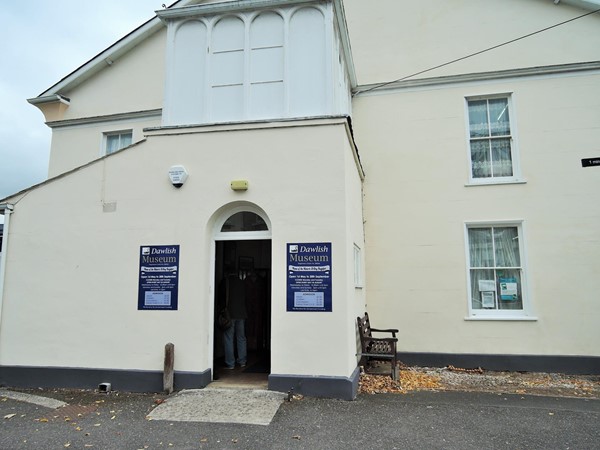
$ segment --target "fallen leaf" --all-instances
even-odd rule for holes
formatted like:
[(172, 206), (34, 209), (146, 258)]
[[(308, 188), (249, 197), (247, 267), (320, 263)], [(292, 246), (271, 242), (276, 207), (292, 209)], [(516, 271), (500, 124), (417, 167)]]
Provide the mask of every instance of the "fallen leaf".
[(111, 418), (111, 420), (113, 420), (117, 417), (113, 415)]
[(71, 444), (69, 443), (65, 443), (64, 446), (66, 448), (70, 447)]
[(98, 427), (102, 425), (99, 423), (95, 424), (94, 423), (94, 427)]
[(8, 414), (4, 416), (4, 419), (10, 419), (15, 416), (17, 415), (14, 413), (12, 414)]
[(48, 422), (48, 419), (46, 418), (43, 418), (39, 419), (39, 422), (44, 422), (44, 423)]
[(200, 442), (204, 443), (208, 442), (208, 438), (204, 438), (200, 439)]
[(298, 435), (294, 435), (293, 438), (293, 439), (300, 440), (301, 438), (302, 437)]
[(238, 441), (238, 439), (237, 439), (233, 438), (235, 439), (231, 439), (232, 444), (233, 443), (237, 443)]

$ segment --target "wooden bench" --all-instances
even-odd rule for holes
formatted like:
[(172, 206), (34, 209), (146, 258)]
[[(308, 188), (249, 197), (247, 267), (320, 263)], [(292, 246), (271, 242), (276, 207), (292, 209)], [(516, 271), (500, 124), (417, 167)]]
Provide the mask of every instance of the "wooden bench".
[[(371, 361), (390, 361), (391, 365), (391, 378), (396, 381), (398, 380), (397, 354), (396, 345), (398, 340), (396, 337), (397, 329), (380, 329), (372, 328), (370, 324), (368, 313), (366, 311), (364, 317), (357, 317), (357, 324), (361, 343), (360, 362), (365, 366), (365, 371)], [(391, 334), (392, 337), (378, 338), (372, 336), (372, 332)]]

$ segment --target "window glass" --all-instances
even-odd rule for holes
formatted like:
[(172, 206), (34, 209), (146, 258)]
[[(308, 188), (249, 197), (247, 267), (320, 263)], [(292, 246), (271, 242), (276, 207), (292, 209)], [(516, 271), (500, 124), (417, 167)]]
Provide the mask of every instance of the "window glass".
[(268, 228), (264, 220), (258, 215), (254, 213), (245, 211), (234, 214), (226, 220), (221, 229), (221, 232), (229, 232), (252, 231), (266, 231)]
[(508, 97), (468, 100), (469, 130), (470, 139), (471, 179), (482, 179), (505, 178), (514, 176), (514, 166)]
[(501, 99), (490, 99), (488, 102), (489, 106), (490, 124), (491, 136), (510, 135), (510, 130), (508, 106), (508, 101), (505, 97)]
[(519, 230), (517, 226), (491, 226), (468, 228), (469, 264), (470, 290), (471, 306), (472, 310), (523, 310), (523, 270), (521, 266), (519, 239)]
[(472, 137), (480, 137), (489, 135), (487, 112), (487, 103), (484, 99), (479, 101), (469, 101), (468, 107), (469, 113), (470, 135)]
[(110, 154), (117, 151), (132, 144), (132, 131), (127, 131), (125, 132), (106, 134), (106, 145), (105, 150), (106, 154)]

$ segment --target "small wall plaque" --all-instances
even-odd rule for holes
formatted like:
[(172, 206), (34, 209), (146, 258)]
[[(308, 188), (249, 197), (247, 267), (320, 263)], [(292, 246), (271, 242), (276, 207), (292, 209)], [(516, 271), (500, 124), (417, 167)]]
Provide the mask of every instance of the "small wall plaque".
[(589, 167), (596, 166), (600, 166), (600, 157), (596, 157), (598, 158), (589, 158), (583, 159), (581, 160), (582, 164), (582, 167)]

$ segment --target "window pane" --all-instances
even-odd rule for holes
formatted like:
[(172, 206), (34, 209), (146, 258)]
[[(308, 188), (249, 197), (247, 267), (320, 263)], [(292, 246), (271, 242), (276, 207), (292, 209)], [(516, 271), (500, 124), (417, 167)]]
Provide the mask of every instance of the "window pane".
[(132, 132), (125, 132), (123, 133), (118, 133), (106, 135), (106, 154), (110, 154), (117, 151), (132, 144)]
[(493, 167), (492, 168), (493, 176), (497, 177), (506, 176), (512, 176), (513, 174), (511, 152), (511, 146), (510, 139), (491, 139)]
[(510, 135), (510, 130), (508, 106), (508, 101), (505, 97), (504, 99), (493, 99), (489, 100), (489, 112), (491, 132), (491, 136)]
[(250, 83), (274, 81), (282, 81), (284, 74), (284, 56), (283, 47), (274, 47), (276, 48), (256, 49), (251, 51), (251, 56)]
[(251, 116), (254, 118), (275, 118), (283, 116), (284, 92), (283, 82), (275, 82), (270, 83), (252, 84), (250, 90), (250, 103), (249, 107)]
[(471, 267), (494, 267), (494, 255), (492, 241), (492, 232), (491, 228), (470, 228), (468, 231), (470, 262)]
[(243, 101), (244, 89), (242, 85), (233, 85), (235, 86), (214, 87), (212, 90), (212, 120), (217, 121), (226, 121), (243, 120)]
[(265, 12), (255, 18), (251, 25), (250, 32), (250, 44), (252, 49), (270, 47), (284, 46), (284, 25), (283, 18), (277, 14), (272, 12)]
[(240, 50), (243, 50), (245, 41), (245, 26), (242, 20), (236, 17), (226, 17), (218, 21), (218, 22), (213, 29), (212, 36), (212, 49), (213, 53)]
[(494, 230), (494, 241), (495, 247), (496, 267), (520, 267), (519, 242), (518, 231), (516, 227), (496, 227)]
[(213, 86), (221, 86), (238, 84), (242, 84), (244, 80), (244, 50), (221, 53), (217, 53), (213, 55), (212, 64), (212, 76), (211, 81)]
[(224, 232), (253, 231), (264, 231), (269, 229), (263, 219), (255, 213), (244, 211), (235, 214), (228, 218), (223, 225), (221, 231)]
[(121, 135), (121, 139), (120, 148), (123, 148), (128, 146), (131, 145), (132, 141), (132, 133), (125, 133)]
[(106, 154), (110, 154), (118, 150), (119, 148), (119, 135), (108, 135), (106, 138)]
[(490, 156), (490, 150), (489, 148), (490, 144), (489, 140), (484, 140), (480, 141), (471, 141), (471, 154), (472, 176), (474, 178), (480, 178), (491, 177), (492, 175)]
[[(494, 270), (490, 269), (480, 270), (472, 270), (470, 271), (471, 285), (471, 304), (473, 309), (495, 309), (497, 304), (495, 279)], [(489, 287), (493, 290), (488, 290)]]
[(470, 131), (470, 137), (484, 137), (489, 136), (489, 132), (487, 112), (487, 100), (479, 100), (477, 101), (469, 101), (468, 104)]
[(505, 270), (497, 270), (498, 286), (498, 309), (509, 310), (523, 310), (521, 270)]

